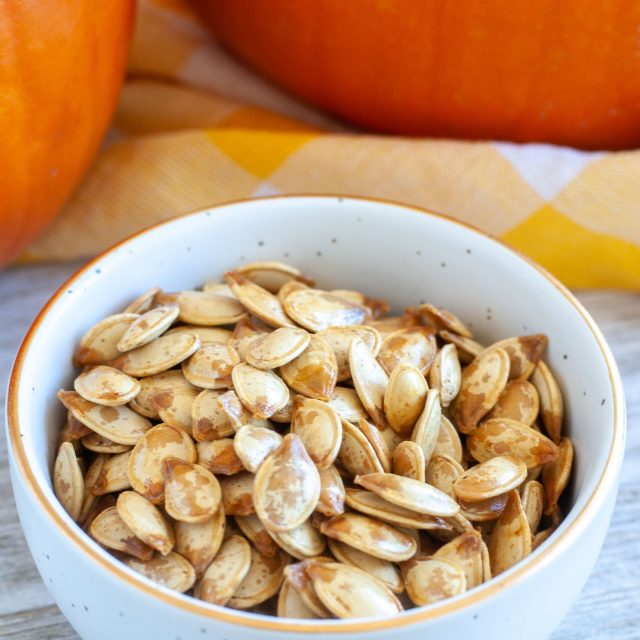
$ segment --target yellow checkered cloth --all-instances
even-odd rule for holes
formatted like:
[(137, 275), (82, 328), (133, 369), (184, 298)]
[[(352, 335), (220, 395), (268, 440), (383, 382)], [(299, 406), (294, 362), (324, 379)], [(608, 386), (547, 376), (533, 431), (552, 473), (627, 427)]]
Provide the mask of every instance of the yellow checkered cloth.
[(57, 220), (29, 247), (25, 259), (66, 259), (91, 255), (149, 224), (200, 208), (234, 199), (285, 193), (316, 193), (372, 196), (412, 204), (445, 213), (495, 234), (536, 259), (571, 287), (614, 287), (640, 290), (640, 152), (594, 153), (550, 146), (402, 138), (358, 133), (294, 100), (253, 73), (224, 51), (179, 0), (141, 0), (128, 75), (111, 132), (92, 169)]

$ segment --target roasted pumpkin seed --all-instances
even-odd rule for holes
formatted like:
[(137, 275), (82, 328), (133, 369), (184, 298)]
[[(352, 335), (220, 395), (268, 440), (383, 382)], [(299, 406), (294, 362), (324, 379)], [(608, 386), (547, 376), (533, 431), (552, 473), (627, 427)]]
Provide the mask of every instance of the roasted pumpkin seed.
[(78, 520), (83, 506), (84, 498), (84, 482), (82, 474), (73, 445), (68, 442), (64, 442), (59, 448), (56, 458), (53, 471), (53, 486), (55, 494), (69, 515), (74, 520)]
[(483, 554), (483, 550), (486, 546), (482, 539), (481, 535), (475, 530), (470, 530), (458, 536), (437, 550), (433, 555), (433, 559), (445, 559), (453, 562), (459, 566), (464, 571), (466, 579), (466, 588), (470, 589), (482, 583), (490, 577), (485, 575), (485, 570)]
[(117, 507), (110, 507), (96, 516), (89, 529), (91, 537), (106, 548), (127, 553), (141, 561), (147, 561), (152, 558), (154, 550), (135, 536), (134, 532), (129, 528), (119, 514)]
[(351, 343), (355, 337), (360, 338), (370, 350), (375, 357), (378, 354), (382, 340), (378, 331), (371, 327), (363, 325), (355, 325), (353, 326), (332, 327), (319, 332), (316, 335), (324, 340), (334, 352), (338, 368), (337, 377), (338, 382), (348, 380), (351, 376), (349, 364), (349, 352)]
[(145, 312), (131, 324), (129, 326), (117, 344), (118, 351), (125, 352), (144, 345), (150, 342), (162, 334), (168, 329), (178, 316), (180, 308), (176, 305), (170, 305), (168, 306), (159, 306)]
[(85, 399), (94, 403), (107, 406), (117, 406), (126, 404), (138, 394), (141, 388), (140, 383), (135, 379), (111, 367), (100, 365), (86, 370), (77, 377), (74, 382), (74, 390)]
[(215, 475), (231, 475), (238, 473), (244, 469), (244, 465), (235, 452), (234, 444), (234, 440), (230, 438), (223, 438), (218, 440), (196, 443), (197, 457), (197, 462)]
[(466, 590), (466, 578), (464, 570), (454, 561), (443, 558), (434, 558), (427, 558), (411, 559), (401, 565), (403, 579), (405, 583), (408, 596), (415, 605), (428, 605), (461, 594)]
[(224, 509), (228, 515), (239, 516), (246, 516), (255, 513), (253, 496), (254, 490), (254, 475), (247, 472), (242, 472), (231, 476), (220, 479), (220, 484)]
[(199, 388), (212, 389), (224, 389), (231, 386), (231, 373), (234, 366), (240, 363), (240, 357), (234, 348), (228, 344), (213, 342), (202, 346), (190, 357), (182, 363), (182, 370), (185, 377), (189, 382)]
[(419, 445), (412, 441), (402, 441), (396, 448), (393, 453), (393, 473), (402, 476), (425, 482), (425, 472), (426, 468), (424, 454), (422, 449)]
[(276, 450), (282, 444), (282, 437), (275, 431), (261, 427), (257, 427), (252, 425), (245, 425), (238, 430), (233, 441), (236, 454), (241, 461), (246, 470), (255, 473), (266, 458), (271, 452)]
[(332, 395), (328, 403), (342, 419), (346, 420), (352, 423), (357, 423), (360, 418), (369, 418), (368, 414), (364, 408), (355, 390), (351, 388), (336, 386)]
[(217, 554), (222, 544), (226, 526), (226, 518), (222, 504), (212, 518), (201, 523), (191, 523), (180, 521), (175, 521), (175, 551), (189, 561), (195, 569), (198, 579), (202, 576)]
[(437, 353), (429, 370), (429, 384), (431, 388), (437, 389), (440, 393), (440, 400), (443, 407), (448, 407), (458, 394), (460, 389), (462, 372), (455, 344), (445, 344)]
[(418, 309), (418, 315), (422, 324), (429, 327), (433, 327), (436, 330), (446, 330), (467, 338), (472, 338), (472, 334), (460, 320), (456, 315), (446, 309), (438, 308), (431, 304), (421, 304)]
[(536, 389), (534, 385), (526, 380), (519, 379), (509, 381), (504, 390), (499, 397), (496, 403), (487, 416), (488, 419), (495, 418), (507, 418), (515, 420), (527, 426), (532, 426), (537, 418), (539, 409), (539, 397)]
[(442, 414), (438, 391), (434, 389), (430, 389), (427, 393), (424, 408), (417, 421), (412, 431), (411, 438), (422, 450), (424, 455), (425, 463), (428, 463), (436, 447), (440, 430)]
[(398, 364), (390, 375), (383, 399), (384, 414), (390, 426), (401, 436), (409, 435), (423, 410), (427, 396), (428, 386), (424, 377), (418, 368), (410, 364)]
[(345, 489), (342, 479), (335, 467), (332, 465), (319, 471), (321, 488), (320, 495), (316, 508), (317, 512), (329, 517), (344, 513), (345, 493)]
[(436, 340), (432, 330), (422, 327), (400, 329), (384, 338), (381, 345), (377, 360), (389, 376), (399, 364), (406, 364), (414, 366), (423, 374), (427, 373), (435, 357), (437, 350)]
[(244, 406), (254, 415), (260, 418), (268, 418), (287, 404), (289, 399), (289, 391), (283, 381), (274, 372), (261, 370), (244, 363), (240, 363), (233, 368), (232, 373), (233, 385), (238, 397)]
[(228, 325), (236, 322), (245, 316), (246, 312), (242, 304), (237, 300), (225, 295), (217, 295), (209, 292), (191, 291), (185, 291), (178, 293), (161, 294), (157, 296), (157, 302), (164, 305), (175, 304), (179, 305), (179, 321), (192, 325), (211, 326)]
[(454, 481), (453, 488), (457, 497), (468, 502), (475, 502), (488, 499), (507, 492), (521, 485), (527, 477), (527, 468), (523, 461), (518, 458), (506, 455), (508, 456), (497, 456), (474, 466)]
[(564, 437), (560, 440), (557, 459), (549, 462), (544, 465), (542, 473), (542, 483), (544, 487), (546, 495), (546, 505), (545, 514), (550, 515), (557, 505), (559, 499), (567, 485), (569, 480), (573, 462), (574, 452), (572, 443), (569, 438)]
[(75, 366), (95, 365), (104, 364), (121, 355), (116, 345), (132, 323), (140, 317), (137, 313), (122, 313), (107, 317), (90, 328), (81, 339), (73, 360)]
[(383, 472), (384, 470), (380, 461), (373, 447), (362, 431), (347, 421), (342, 418), (342, 438), (338, 458), (341, 464), (350, 474), (354, 475), (371, 473), (375, 471)]
[(532, 534), (536, 532), (540, 523), (543, 514), (545, 497), (543, 485), (539, 481), (532, 480), (525, 483), (522, 488), (521, 495), (522, 508), (527, 518)]
[(174, 548), (175, 538), (173, 530), (160, 511), (148, 500), (134, 491), (124, 491), (117, 498), (117, 510), (124, 523), (128, 526), (137, 538), (163, 555), (166, 555)]
[(369, 314), (365, 308), (325, 291), (308, 288), (292, 291), (283, 301), (283, 306), (288, 316), (301, 326), (310, 331), (317, 332), (333, 327), (356, 325), (362, 324)]
[(271, 532), (271, 536), (279, 546), (290, 555), (298, 559), (317, 556), (323, 552), (325, 547), (325, 540), (323, 536), (312, 524), (309, 518), (299, 526), (289, 531), (277, 532)]
[(157, 555), (147, 561), (143, 561), (132, 558), (125, 558), (123, 561), (128, 567), (149, 579), (169, 589), (183, 593), (191, 589), (195, 581), (196, 577), (195, 571), (192, 565), (185, 559), (175, 552), (171, 552), (167, 556)]
[(506, 352), (510, 360), (509, 379), (528, 379), (531, 375), (547, 347), (548, 341), (547, 336), (543, 334), (537, 334), (524, 336), (508, 338), (501, 340), (489, 348), (501, 348)]
[(532, 549), (532, 536), (528, 521), (523, 509), (518, 491), (514, 490), (509, 492), (507, 504), (492, 532), (488, 546), (491, 563), (492, 574), (497, 575), (508, 569), (528, 555)]
[(275, 261), (265, 261), (263, 262), (253, 262), (238, 267), (237, 272), (248, 278), (254, 283), (271, 292), (276, 294), (287, 282), (300, 282), (313, 287), (314, 281), (300, 272), (297, 268), (287, 264)]
[(531, 377), (531, 381), (537, 389), (540, 400), (540, 413), (545, 430), (548, 435), (556, 444), (560, 443), (564, 413), (563, 399), (558, 384), (550, 370), (544, 361), (539, 361)]
[(272, 557), (278, 552), (279, 548), (274, 539), (266, 529), (255, 513), (245, 516), (235, 516), (235, 521), (241, 531), (261, 555)]
[(384, 398), (389, 379), (385, 372), (363, 341), (356, 337), (351, 344), (349, 355), (349, 362), (352, 380), (359, 398), (367, 411), (376, 424), (387, 426), (384, 412)]

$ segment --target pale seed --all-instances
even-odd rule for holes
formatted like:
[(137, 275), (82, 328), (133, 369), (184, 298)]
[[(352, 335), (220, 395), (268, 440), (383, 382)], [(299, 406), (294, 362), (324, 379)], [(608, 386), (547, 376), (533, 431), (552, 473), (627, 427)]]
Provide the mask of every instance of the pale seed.
[(324, 605), (318, 597), (306, 570), (311, 564), (333, 562), (333, 559), (323, 556), (317, 556), (317, 557), (288, 565), (285, 569), (285, 584), (289, 584), (299, 595), (306, 606), (319, 618), (330, 618), (332, 614)]
[(453, 562), (459, 566), (464, 571), (467, 590), (477, 586), (488, 579), (485, 573), (484, 567), (483, 550), (486, 546), (480, 534), (474, 530), (470, 530), (460, 535), (438, 549), (433, 555), (433, 559), (445, 559)]
[(416, 327), (414, 328), (401, 329), (386, 337), (382, 342), (377, 358), (387, 375), (391, 375), (396, 366), (404, 364), (415, 366), (423, 375), (427, 373), (435, 357), (437, 350), (436, 340), (432, 330), (424, 327)]
[(384, 470), (380, 461), (372, 446), (360, 429), (342, 418), (342, 437), (341, 446), (339, 451), (338, 458), (342, 466), (352, 475), (371, 473), (375, 471), (383, 472)]
[(384, 414), (390, 426), (399, 434), (405, 437), (409, 435), (424, 408), (428, 390), (428, 385), (423, 375), (417, 367), (409, 364), (399, 364), (391, 373), (384, 395)]
[[(191, 415), (192, 435), (197, 442), (213, 441), (228, 437), (236, 432), (224, 403), (223, 394), (215, 390), (206, 389), (198, 394), (191, 405)], [(234, 391), (229, 392), (235, 396)]]
[(209, 292), (191, 291), (184, 291), (179, 293), (162, 294), (157, 297), (157, 301), (161, 304), (178, 304), (180, 311), (178, 317), (180, 321), (188, 324), (204, 326), (215, 326), (233, 324), (241, 319), (246, 313), (242, 304), (237, 300), (225, 295), (217, 295)]
[(210, 343), (200, 347), (194, 354), (182, 363), (182, 370), (185, 377), (190, 383), (200, 388), (211, 389), (224, 389), (231, 386), (231, 373), (234, 366), (240, 363), (240, 357), (234, 348), (228, 344), (216, 343)]
[(124, 405), (135, 397), (139, 392), (141, 387), (138, 381), (116, 369), (103, 365), (99, 365), (83, 372), (74, 380), (74, 390), (86, 400), (102, 405), (111, 406)]
[(61, 445), (58, 451), (54, 465), (53, 474), (53, 486), (55, 494), (71, 518), (75, 521), (79, 519), (83, 505), (84, 499), (84, 480), (79, 466), (74, 447), (71, 443), (67, 442)]
[(254, 415), (260, 418), (268, 418), (274, 413), (285, 406), (289, 399), (289, 392), (287, 387), (277, 375), (270, 371), (263, 371), (245, 363), (234, 366), (232, 373), (233, 384), (238, 397), (244, 406)]
[(359, 338), (355, 338), (350, 345), (349, 360), (351, 375), (358, 396), (367, 411), (376, 424), (387, 425), (383, 410), (385, 393), (388, 383), (387, 375), (366, 345)]
[(152, 396), (150, 400), (151, 404), (157, 412), (161, 421), (171, 426), (178, 427), (192, 435), (192, 416), (193, 406), (199, 394), (199, 390), (194, 388), (181, 388), (179, 389), (162, 391)]
[(369, 418), (368, 414), (362, 404), (355, 390), (351, 388), (336, 386), (331, 397), (327, 402), (341, 418), (353, 423), (357, 423), (360, 418)]
[(161, 293), (161, 289), (158, 287), (154, 287), (139, 296), (134, 300), (124, 309), (123, 313), (129, 313), (142, 314), (152, 308), (157, 294)]
[(233, 441), (236, 455), (241, 460), (243, 465), (246, 470), (255, 473), (259, 468), (269, 454), (280, 446), (282, 442), (282, 437), (275, 431), (251, 425), (245, 425), (238, 430)]
[(521, 500), (523, 510), (527, 518), (532, 534), (536, 532), (540, 523), (543, 514), (545, 497), (543, 485), (539, 481), (532, 480), (525, 483), (522, 489)]
[(96, 516), (89, 527), (90, 534), (99, 544), (110, 549), (124, 552), (142, 561), (149, 561), (155, 552), (152, 548), (136, 537), (134, 533), (127, 525), (118, 513), (117, 507), (110, 507)]
[[(383, 431), (373, 424), (364, 419), (360, 419), (357, 426), (371, 445), (381, 465), (384, 472), (390, 472), (392, 461), (392, 451), (383, 435)], [(387, 430), (391, 431), (388, 426)]]
[(482, 500), (470, 502), (460, 499), (459, 502), (461, 509), (461, 514), (468, 520), (475, 523), (490, 522), (498, 519), (506, 507), (508, 497), (508, 493), (506, 493)]
[(257, 368), (267, 370), (281, 367), (299, 356), (309, 345), (310, 335), (303, 329), (287, 327), (281, 327), (272, 332), (259, 337), (250, 344), (245, 353), (245, 358), (248, 363)]
[(363, 325), (352, 325), (354, 326), (333, 327), (320, 331), (316, 335), (324, 340), (334, 352), (336, 359), (338, 368), (337, 377), (338, 382), (348, 380), (351, 376), (349, 361), (349, 352), (351, 344), (354, 338), (359, 338), (364, 342), (371, 352), (374, 357), (378, 355), (382, 341), (379, 332), (375, 329), (371, 327)]
[(462, 568), (455, 562), (446, 558), (428, 558), (412, 559), (402, 564), (401, 568), (408, 595), (412, 602), (418, 606), (430, 604), (461, 594), (466, 590), (466, 576)]
[(304, 275), (296, 268), (290, 265), (275, 261), (265, 261), (249, 263), (238, 267), (236, 271), (250, 279), (252, 282), (273, 293), (277, 293), (284, 284), (291, 282), (301, 282), (308, 285), (313, 286), (314, 280)]
[(167, 556), (157, 555), (147, 561), (141, 561), (131, 558), (126, 558), (122, 560), (128, 567), (155, 582), (169, 589), (183, 593), (192, 588), (196, 578), (195, 571), (192, 565), (185, 559), (175, 552), (171, 552)]
[(253, 496), (254, 490), (254, 475), (247, 472), (242, 472), (231, 476), (220, 479), (220, 484), (224, 509), (228, 515), (241, 516), (246, 516), (255, 513)]
[(179, 313), (179, 309), (177, 305), (171, 305), (167, 306), (159, 306), (145, 312), (130, 325), (117, 344), (118, 351), (125, 352), (144, 345), (152, 341), (166, 331), (177, 318)]
[(458, 353), (459, 360), (463, 363), (471, 363), (485, 348), (483, 345), (474, 340), (446, 330), (438, 330), (438, 336), (448, 343), (455, 345)]
[(280, 589), (277, 605), (277, 616), (284, 618), (309, 619), (315, 619), (318, 617), (312, 609), (307, 606), (299, 592), (285, 579)]
[(445, 344), (437, 353), (429, 370), (429, 384), (431, 388), (437, 389), (440, 393), (440, 400), (443, 407), (447, 407), (455, 399), (459, 392), (461, 384), (461, 367), (456, 347), (454, 344)]
[(176, 333), (189, 333), (196, 336), (200, 339), (201, 346), (215, 342), (216, 343), (228, 344), (231, 340), (232, 334), (230, 330), (218, 327), (211, 327), (192, 325), (180, 325), (182, 326), (175, 327), (166, 332), (166, 335), (170, 335)]
[(464, 470), (458, 462), (445, 454), (434, 454), (428, 464), (426, 470), (426, 482), (435, 487), (455, 500), (456, 498), (453, 488), (454, 482), (464, 474)]
[(132, 323), (140, 317), (136, 313), (122, 313), (107, 317), (90, 328), (81, 339), (74, 355), (73, 362), (75, 366), (104, 364), (112, 360), (120, 355), (116, 345)]
[(433, 455), (447, 455), (460, 464), (463, 460), (463, 452), (462, 445), (459, 434), (451, 422), (443, 415), (441, 418), (440, 427)]
[[(84, 477), (84, 492), (82, 506), (79, 517), (77, 521), (84, 526), (90, 513), (99, 498), (93, 494), (92, 489), (98, 479), (103, 466), (108, 457), (103, 454), (98, 454), (90, 464)], [(55, 490), (55, 481), (54, 483), (54, 492)]]
[(124, 445), (116, 443), (94, 432), (91, 432), (82, 438), (81, 441), (84, 448), (97, 453), (108, 453), (113, 454), (127, 452), (133, 447), (130, 445)]
[(193, 389), (194, 387), (184, 377), (181, 371), (171, 370), (143, 378), (138, 381), (140, 385), (140, 391), (129, 403), (130, 408), (136, 412), (148, 418), (159, 420), (159, 416), (156, 410), (151, 403), (151, 399), (157, 394), (167, 390), (172, 391), (185, 388)]
[(474, 466), (468, 470), (453, 483), (453, 488), (457, 497), (468, 502), (474, 502), (488, 499), (507, 492), (521, 485), (527, 477), (527, 467), (519, 458), (508, 456), (498, 456)]

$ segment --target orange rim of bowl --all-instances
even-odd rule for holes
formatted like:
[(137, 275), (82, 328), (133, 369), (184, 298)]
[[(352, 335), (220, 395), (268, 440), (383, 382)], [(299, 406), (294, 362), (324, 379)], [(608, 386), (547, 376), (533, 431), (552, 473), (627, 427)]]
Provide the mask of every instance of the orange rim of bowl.
[[(76, 272), (61, 285), (35, 318), (18, 351), (8, 387), (7, 402), (8, 432), (17, 467), (28, 487), (63, 535), (67, 536), (80, 549), (104, 568), (130, 585), (157, 599), (191, 613), (238, 626), (274, 631), (314, 633), (354, 633), (401, 627), (440, 617), (481, 602), (515, 582), (548, 559), (575, 532), (586, 517), (607, 476), (614, 472), (612, 468), (614, 454), (624, 442), (624, 400), (616, 364), (600, 331), (584, 307), (563, 284), (530, 258), (493, 235), (447, 215), (414, 206), (376, 198), (319, 194), (292, 194), (250, 199), (239, 199), (180, 215), (147, 227), (105, 250)], [(67, 522), (48, 500), (30, 468), (20, 434), (19, 423), (18, 390), (23, 364), (34, 336), (50, 310), (77, 279), (90, 270), (106, 256), (127, 243), (157, 228), (175, 223), (182, 218), (201, 215), (209, 211), (246, 203), (295, 198), (304, 199), (347, 200), (388, 205), (441, 219), (476, 233), (500, 245), (530, 265), (559, 291), (579, 313), (589, 328), (601, 351), (606, 364), (613, 397), (613, 435), (605, 466), (594, 490), (581, 510), (565, 528), (550, 539), (548, 545), (540, 549), (535, 558), (522, 561), (506, 574), (494, 578), (471, 592), (429, 607), (418, 607), (398, 616), (358, 621), (335, 620), (331, 622), (291, 622), (286, 619), (256, 614), (239, 613), (161, 588), (125, 569), (117, 559), (103, 555), (89, 543), (90, 538), (74, 523)]]

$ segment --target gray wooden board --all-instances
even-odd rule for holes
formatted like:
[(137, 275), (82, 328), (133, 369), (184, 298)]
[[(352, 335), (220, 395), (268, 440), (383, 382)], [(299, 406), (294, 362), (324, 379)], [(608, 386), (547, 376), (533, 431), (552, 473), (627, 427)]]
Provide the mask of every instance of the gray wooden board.
[[(553, 636), (553, 640), (634, 640), (640, 637), (640, 295), (607, 291), (579, 292), (579, 297), (598, 322), (610, 343), (622, 374), (627, 398), (629, 426), (628, 441), (619, 495), (611, 527), (598, 562), (579, 598)], [(0, 438), (0, 637), (15, 640), (48, 639), (57, 640), (78, 638), (57, 608), (41, 580), (31, 559), (20, 528), (12, 497), (4, 438)], [(45, 264), (10, 268), (0, 273), (0, 388), (5, 389), (14, 355), (25, 332), (36, 313), (59, 284), (77, 268), (78, 264)], [(4, 415), (4, 393), (1, 408)]]

